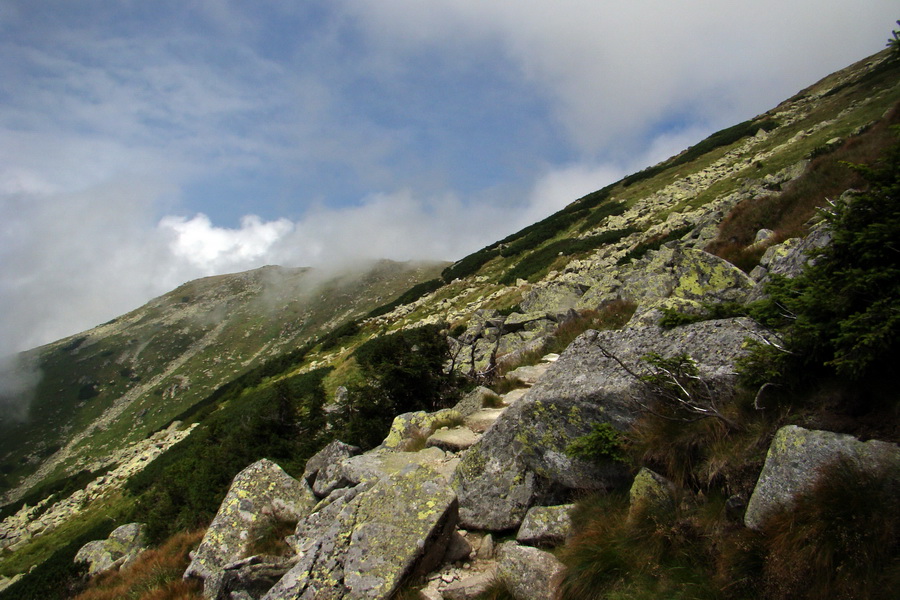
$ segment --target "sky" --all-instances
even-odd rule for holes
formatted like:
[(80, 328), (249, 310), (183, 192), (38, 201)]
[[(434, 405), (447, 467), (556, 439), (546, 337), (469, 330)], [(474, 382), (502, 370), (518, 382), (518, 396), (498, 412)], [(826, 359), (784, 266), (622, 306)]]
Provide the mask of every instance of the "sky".
[(329, 268), (374, 258), (455, 260), (548, 215), (581, 196), (676, 153), (712, 132), (758, 115), (822, 77), (884, 48), (899, 16), (895, 0), (707, 0), (606, 2), (579, 0), (254, 0), (0, 0), (0, 356), (17, 352), (96, 326), (194, 278), (275, 264)]

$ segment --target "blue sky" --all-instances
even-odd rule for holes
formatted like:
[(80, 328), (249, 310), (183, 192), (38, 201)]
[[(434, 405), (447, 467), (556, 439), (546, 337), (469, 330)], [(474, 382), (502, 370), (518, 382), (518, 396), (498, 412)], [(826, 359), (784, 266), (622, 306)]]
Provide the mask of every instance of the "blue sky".
[(254, 1), (200, 0), (0, 0), (0, 348), (4, 355), (92, 327), (192, 278), (272, 264), (331, 267), (369, 258), (454, 260), (553, 212), (580, 196), (674, 153), (718, 129), (759, 114), (823, 76), (883, 48), (898, 15), (894, 0), (701, 1), (608, 3), (595, 1), (407, 0)]

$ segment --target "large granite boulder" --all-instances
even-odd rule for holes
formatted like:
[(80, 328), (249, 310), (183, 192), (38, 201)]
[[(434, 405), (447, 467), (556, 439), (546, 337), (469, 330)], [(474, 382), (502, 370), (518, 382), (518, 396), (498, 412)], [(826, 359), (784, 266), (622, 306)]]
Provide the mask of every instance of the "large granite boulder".
[(721, 396), (726, 397), (735, 382), (734, 363), (745, 352), (744, 339), (751, 334), (762, 334), (750, 319), (728, 319), (703, 322), (664, 331), (656, 327), (627, 328), (619, 331), (586, 332), (569, 347), (525, 396), (503, 413), (478, 442), (466, 452), (456, 472), (454, 483), (460, 502), (460, 520), (466, 528), (499, 531), (517, 527), (531, 505), (560, 503), (573, 490), (595, 490), (627, 485), (630, 481), (623, 465), (612, 461), (591, 462), (569, 456), (565, 450), (572, 440), (589, 433), (595, 424), (606, 423), (621, 431), (627, 430), (637, 416), (638, 408), (634, 399), (644, 392), (644, 385), (622, 367), (624, 363), (632, 371), (642, 370), (642, 356), (654, 351), (669, 357), (687, 352), (696, 362), (700, 373)]
[(457, 499), (443, 476), (427, 466), (414, 465), (393, 475), (344, 490), (331, 502), (299, 523), (292, 543), (300, 556), (299, 562), (264, 596), (265, 600), (321, 599), (388, 599), (406, 577), (428, 573), (441, 562), (457, 522)]
[(140, 523), (130, 523), (119, 527), (112, 531), (107, 539), (89, 542), (80, 549), (74, 558), (75, 562), (88, 563), (88, 574), (92, 575), (129, 564), (142, 552), (146, 549), (145, 526)]
[(246, 468), (237, 475), (185, 573), (185, 578), (192, 577), (206, 578), (221, 570), (227, 565), (247, 556), (248, 548), (252, 545), (254, 529), (261, 525), (264, 519), (298, 520), (309, 514), (316, 502), (314, 495), (307, 484), (291, 477), (276, 464), (266, 459), (262, 459)]
[(497, 578), (502, 581), (517, 600), (553, 600), (561, 578), (564, 572), (564, 566), (556, 557), (549, 553), (532, 547), (518, 545), (514, 542), (508, 542), (501, 545), (498, 552)]
[(760, 529), (769, 515), (781, 509), (791, 507), (798, 495), (811, 490), (820, 476), (821, 469), (839, 460), (849, 461), (864, 470), (882, 473), (900, 482), (900, 448), (895, 444), (874, 440), (863, 442), (849, 435), (817, 430), (809, 430), (790, 424), (778, 430), (770, 446), (764, 466), (746, 509), (744, 521), (747, 528)]

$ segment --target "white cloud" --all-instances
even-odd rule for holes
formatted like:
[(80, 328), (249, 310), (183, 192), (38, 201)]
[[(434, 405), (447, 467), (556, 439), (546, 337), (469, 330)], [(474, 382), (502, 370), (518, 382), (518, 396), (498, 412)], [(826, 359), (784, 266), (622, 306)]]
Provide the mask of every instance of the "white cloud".
[(817, 0), (740, 2), (715, 0), (660, 1), (641, 0), (625, 3), (606, 3), (589, 0), (561, 0), (557, 2), (484, 2), (477, 0), (435, 0), (426, 4), (412, 0), (372, 0), (348, 5), (382, 47), (396, 54), (398, 60), (426, 45), (454, 47), (453, 52), (482, 52), (497, 41), (526, 77), (553, 102), (556, 115), (574, 142), (586, 152), (604, 154), (640, 151), (645, 138), (652, 135), (662, 120), (685, 117), (715, 127), (753, 116), (817, 78), (880, 49), (896, 15), (895, 3), (888, 0)]
[(169, 246), (174, 262), (182, 261), (209, 275), (244, 269), (266, 259), (270, 255), (273, 245), (291, 231), (294, 226), (286, 219), (264, 222), (256, 215), (243, 216), (240, 228), (234, 229), (215, 227), (207, 215), (200, 213), (190, 219), (174, 216), (166, 216), (159, 222), (159, 228), (165, 236), (172, 236)]

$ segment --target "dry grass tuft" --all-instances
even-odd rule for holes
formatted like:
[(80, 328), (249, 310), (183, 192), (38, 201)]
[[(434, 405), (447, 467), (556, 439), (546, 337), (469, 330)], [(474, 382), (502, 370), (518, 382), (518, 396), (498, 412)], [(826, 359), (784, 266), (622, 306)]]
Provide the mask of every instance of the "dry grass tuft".
[(121, 571), (111, 571), (97, 576), (90, 581), (86, 590), (75, 598), (76, 600), (199, 600), (203, 598), (201, 584), (197, 581), (183, 581), (182, 576), (189, 563), (188, 552), (198, 546), (205, 532), (201, 530), (176, 534), (159, 547), (145, 552), (129, 567)]

